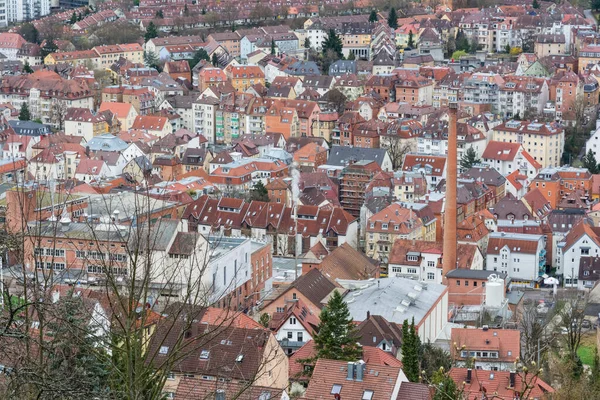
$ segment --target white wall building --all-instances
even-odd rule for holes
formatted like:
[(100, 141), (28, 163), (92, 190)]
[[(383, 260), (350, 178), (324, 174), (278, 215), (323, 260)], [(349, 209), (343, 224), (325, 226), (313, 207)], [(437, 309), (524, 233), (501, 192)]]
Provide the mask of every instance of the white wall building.
[(513, 285), (528, 286), (533, 286), (545, 271), (546, 259), (545, 240), (543, 235), (524, 234), (501, 232), (491, 232), (489, 236), (487, 251), (487, 258), (486, 269), (496, 271), (507, 274), (511, 279)]

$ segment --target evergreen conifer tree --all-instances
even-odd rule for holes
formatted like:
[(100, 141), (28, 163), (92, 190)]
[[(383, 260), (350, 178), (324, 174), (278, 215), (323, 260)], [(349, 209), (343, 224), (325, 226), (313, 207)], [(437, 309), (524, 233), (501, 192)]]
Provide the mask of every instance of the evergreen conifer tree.
[(347, 306), (338, 290), (336, 290), (330, 298), (326, 307), (321, 311), (318, 332), (313, 338), (315, 345), (316, 353), (316, 358), (322, 358), (338, 360), (355, 361), (361, 357), (361, 350), (357, 343), (359, 339), (357, 335), (355, 326)]
[(374, 10), (372, 10), (369, 16), (369, 22), (373, 23), (377, 21), (377, 12)]
[(388, 23), (389, 27), (393, 29), (397, 29), (398, 28), (398, 24), (397, 19), (398, 19), (397, 14), (395, 8), (391, 8), (389, 12), (388, 19)]
[(479, 164), (481, 161), (477, 156), (477, 154), (473, 148), (474, 147), (469, 147), (465, 153), (463, 155), (460, 161), (460, 166), (463, 171), (469, 169), (475, 164)]
[(414, 325), (414, 317), (409, 325), (408, 320), (405, 320), (402, 326), (402, 344), (401, 348), (402, 352), (402, 356), (403, 370), (410, 382), (418, 382), (420, 373), (419, 368), (419, 356), (421, 344)]
[(30, 112), (27, 103), (23, 103), (20, 110), (19, 116), (19, 120), (24, 121), (29, 121), (31, 118)]

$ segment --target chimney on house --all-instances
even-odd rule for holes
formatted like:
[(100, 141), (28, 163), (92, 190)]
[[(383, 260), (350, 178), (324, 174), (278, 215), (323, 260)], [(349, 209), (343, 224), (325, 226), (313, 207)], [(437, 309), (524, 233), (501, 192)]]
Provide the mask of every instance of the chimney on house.
[(457, 215), (457, 114), (458, 103), (449, 103), (449, 110), (448, 141), (447, 169), (444, 217), (443, 256), (443, 263), (442, 263), (444, 279), (449, 271), (451, 271), (456, 264), (457, 258), (457, 231), (456, 227)]
[(516, 373), (514, 372), (510, 372), (510, 377), (509, 386), (510, 388), (514, 388), (515, 386), (515, 379)]
[(354, 362), (348, 362), (347, 365), (348, 369), (347, 370), (347, 376), (346, 380), (353, 380), (354, 378), (354, 369), (355, 367)]
[(359, 360), (355, 365), (356, 373), (356, 381), (359, 382), (363, 381), (364, 372), (366, 364), (365, 363), (363, 360)]
[(467, 375), (465, 381), (468, 385), (469, 384), (471, 383), (472, 375), (472, 369), (470, 368), (468, 369), (467, 370)]

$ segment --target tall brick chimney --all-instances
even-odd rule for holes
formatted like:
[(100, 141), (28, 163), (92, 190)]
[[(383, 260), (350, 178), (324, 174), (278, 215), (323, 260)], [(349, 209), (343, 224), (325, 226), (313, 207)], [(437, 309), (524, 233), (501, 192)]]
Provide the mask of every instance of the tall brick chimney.
[(443, 257), (442, 261), (444, 284), (446, 281), (446, 274), (450, 271), (456, 268), (457, 254), (457, 231), (456, 227), (457, 217), (457, 121), (457, 103), (449, 103), (448, 143), (447, 167), (446, 182), (446, 188), (444, 214), (443, 239)]

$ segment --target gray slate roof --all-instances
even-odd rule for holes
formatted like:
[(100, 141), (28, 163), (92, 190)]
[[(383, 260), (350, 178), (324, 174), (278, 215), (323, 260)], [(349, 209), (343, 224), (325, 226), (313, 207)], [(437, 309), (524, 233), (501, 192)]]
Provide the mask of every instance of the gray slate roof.
[(327, 163), (327, 165), (343, 167), (356, 162), (364, 160), (367, 161), (376, 161), (381, 168), (387, 152), (387, 149), (378, 149), (364, 148), (341, 146), (332, 146)]

